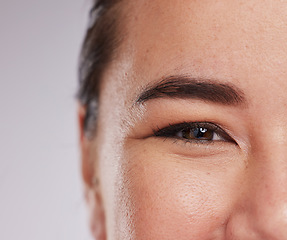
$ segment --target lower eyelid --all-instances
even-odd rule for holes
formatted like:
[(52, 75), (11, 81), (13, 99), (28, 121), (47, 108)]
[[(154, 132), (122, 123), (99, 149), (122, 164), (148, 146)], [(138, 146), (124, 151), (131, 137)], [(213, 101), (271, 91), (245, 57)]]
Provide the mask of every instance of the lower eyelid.
[[(190, 140), (182, 138), (163, 138), (160, 140), (164, 143), (168, 144), (177, 145), (176, 147), (179, 151), (183, 151), (187, 150), (189, 152), (190, 150), (194, 151), (196, 148), (197, 154), (199, 154), (200, 156), (202, 150), (205, 154), (208, 154), (208, 151), (212, 149), (212, 151), (221, 151), (223, 148), (226, 149), (224, 146), (228, 146), (225, 144), (232, 144), (229, 142), (219, 140), (217, 141), (197, 140)], [(183, 150), (179, 150), (179, 149), (181, 149)]]

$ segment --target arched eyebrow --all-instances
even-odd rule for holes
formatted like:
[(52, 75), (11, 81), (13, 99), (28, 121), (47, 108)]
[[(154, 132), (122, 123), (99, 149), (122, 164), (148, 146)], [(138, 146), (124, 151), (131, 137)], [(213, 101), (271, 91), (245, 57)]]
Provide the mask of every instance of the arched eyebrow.
[(208, 79), (194, 78), (187, 76), (182, 76), (171, 76), (164, 79), (156, 83), (146, 87), (139, 95), (136, 102), (139, 103), (143, 103), (149, 100), (159, 98), (169, 98), (192, 99), (196, 99), (216, 103), (226, 105), (241, 105), (246, 102), (243, 91), (238, 88), (232, 84), (228, 83), (217, 83), (219, 82), (214, 80)]

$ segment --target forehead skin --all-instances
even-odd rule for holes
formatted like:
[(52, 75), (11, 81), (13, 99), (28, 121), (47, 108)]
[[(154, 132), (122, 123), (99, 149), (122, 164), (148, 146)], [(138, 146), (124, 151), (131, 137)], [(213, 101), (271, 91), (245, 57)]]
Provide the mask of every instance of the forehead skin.
[[(286, 35), (287, 10), (285, 1), (191, 1), (142, 1), (124, 1), (123, 13), (126, 17), (123, 32), (123, 42), (119, 50), (118, 59), (114, 64), (118, 75), (120, 70), (124, 75), (117, 77), (121, 80), (118, 85), (113, 84), (115, 88), (121, 88), (124, 81), (128, 81), (134, 95), (129, 93), (130, 97), (135, 98), (137, 94), (135, 90), (140, 86), (144, 86), (150, 82), (172, 74), (183, 73), (203, 77), (218, 78), (227, 81), (231, 81), (251, 87), (256, 83), (255, 78), (266, 79), (265, 84), (271, 84), (272, 88), (276, 87), (280, 90), (285, 81), (274, 81), (274, 79), (284, 79), (286, 72), (282, 66), (285, 62), (287, 49)], [(129, 92), (126, 85), (124, 90)]]
[[(233, 223), (233, 217), (239, 198), (238, 194), (248, 190), (234, 191), (246, 181), (245, 163), (256, 156), (267, 166), (268, 155), (276, 148), (282, 157), (287, 153), (280, 150), (286, 144), (287, 88), (287, 2), (268, 0), (233, 1), (225, 0), (218, 1), (194, 0), (137, 0), (121, 2), (124, 18), (123, 41), (114, 60), (107, 69), (104, 75), (101, 90), (99, 117), (99, 130), (95, 140), (94, 151), (99, 163), (98, 170), (102, 183), (107, 222), (108, 236), (114, 239), (224, 239), (229, 221)], [(191, 166), (169, 160), (171, 155), (162, 148), (156, 148), (149, 141), (133, 140), (149, 129), (156, 114), (164, 116), (171, 121), (189, 120), (191, 113), (185, 113), (186, 109), (195, 107), (185, 102), (175, 103), (178, 101), (159, 103), (156, 107), (152, 103), (142, 108), (134, 107), (134, 102), (142, 89), (149, 84), (168, 76), (178, 74), (189, 75), (200, 78), (210, 78), (222, 83), (231, 83), (243, 90), (249, 106), (243, 109), (210, 109), (199, 103), (213, 119), (217, 119), (213, 112), (225, 114), (225, 118), (221, 120), (234, 131), (242, 150), (233, 156), (227, 156), (228, 159), (240, 158), (240, 161), (227, 160), (232, 163), (214, 167)], [(177, 109), (175, 120), (163, 110)], [(211, 176), (207, 176), (202, 173), (202, 167), (207, 171), (219, 170)], [(272, 196), (274, 201), (281, 198), (274, 193)], [(266, 131), (272, 127), (272, 133)], [(258, 179), (252, 175), (249, 179)]]

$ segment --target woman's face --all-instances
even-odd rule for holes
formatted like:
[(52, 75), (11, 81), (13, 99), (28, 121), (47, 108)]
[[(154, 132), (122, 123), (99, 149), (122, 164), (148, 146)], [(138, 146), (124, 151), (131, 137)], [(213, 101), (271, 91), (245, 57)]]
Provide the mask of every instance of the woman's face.
[[(139, 0), (122, 2), (122, 40), (113, 62), (107, 67), (102, 80), (97, 134), (92, 141), (82, 140), (85, 179), (98, 178), (100, 183), (89, 188), (87, 194), (91, 207), (93, 233), (103, 237), (106, 230), (107, 239), (169, 239), (194, 240), (227, 239), (287, 239), (287, 1), (257, 0), (244, 1), (168, 0)], [(85, 170), (91, 161), (94, 170)]]

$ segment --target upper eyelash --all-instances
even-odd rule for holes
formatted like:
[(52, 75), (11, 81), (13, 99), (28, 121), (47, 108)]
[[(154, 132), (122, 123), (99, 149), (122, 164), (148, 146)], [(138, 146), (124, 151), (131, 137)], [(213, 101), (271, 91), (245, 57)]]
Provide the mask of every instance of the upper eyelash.
[[(222, 128), (217, 125), (213, 123), (207, 122), (185, 122), (181, 123), (172, 125), (170, 123), (169, 126), (159, 129), (153, 129), (154, 136), (158, 137), (162, 137), (171, 138), (171, 137), (176, 138), (176, 133), (185, 129), (190, 128), (198, 128), (200, 127), (207, 128), (222, 136), (228, 141), (236, 143), (233, 138), (229, 136), (229, 134), (225, 132)], [(192, 141), (196, 141), (200, 142), (202, 140), (191, 140), (183, 139), (188, 142)]]

